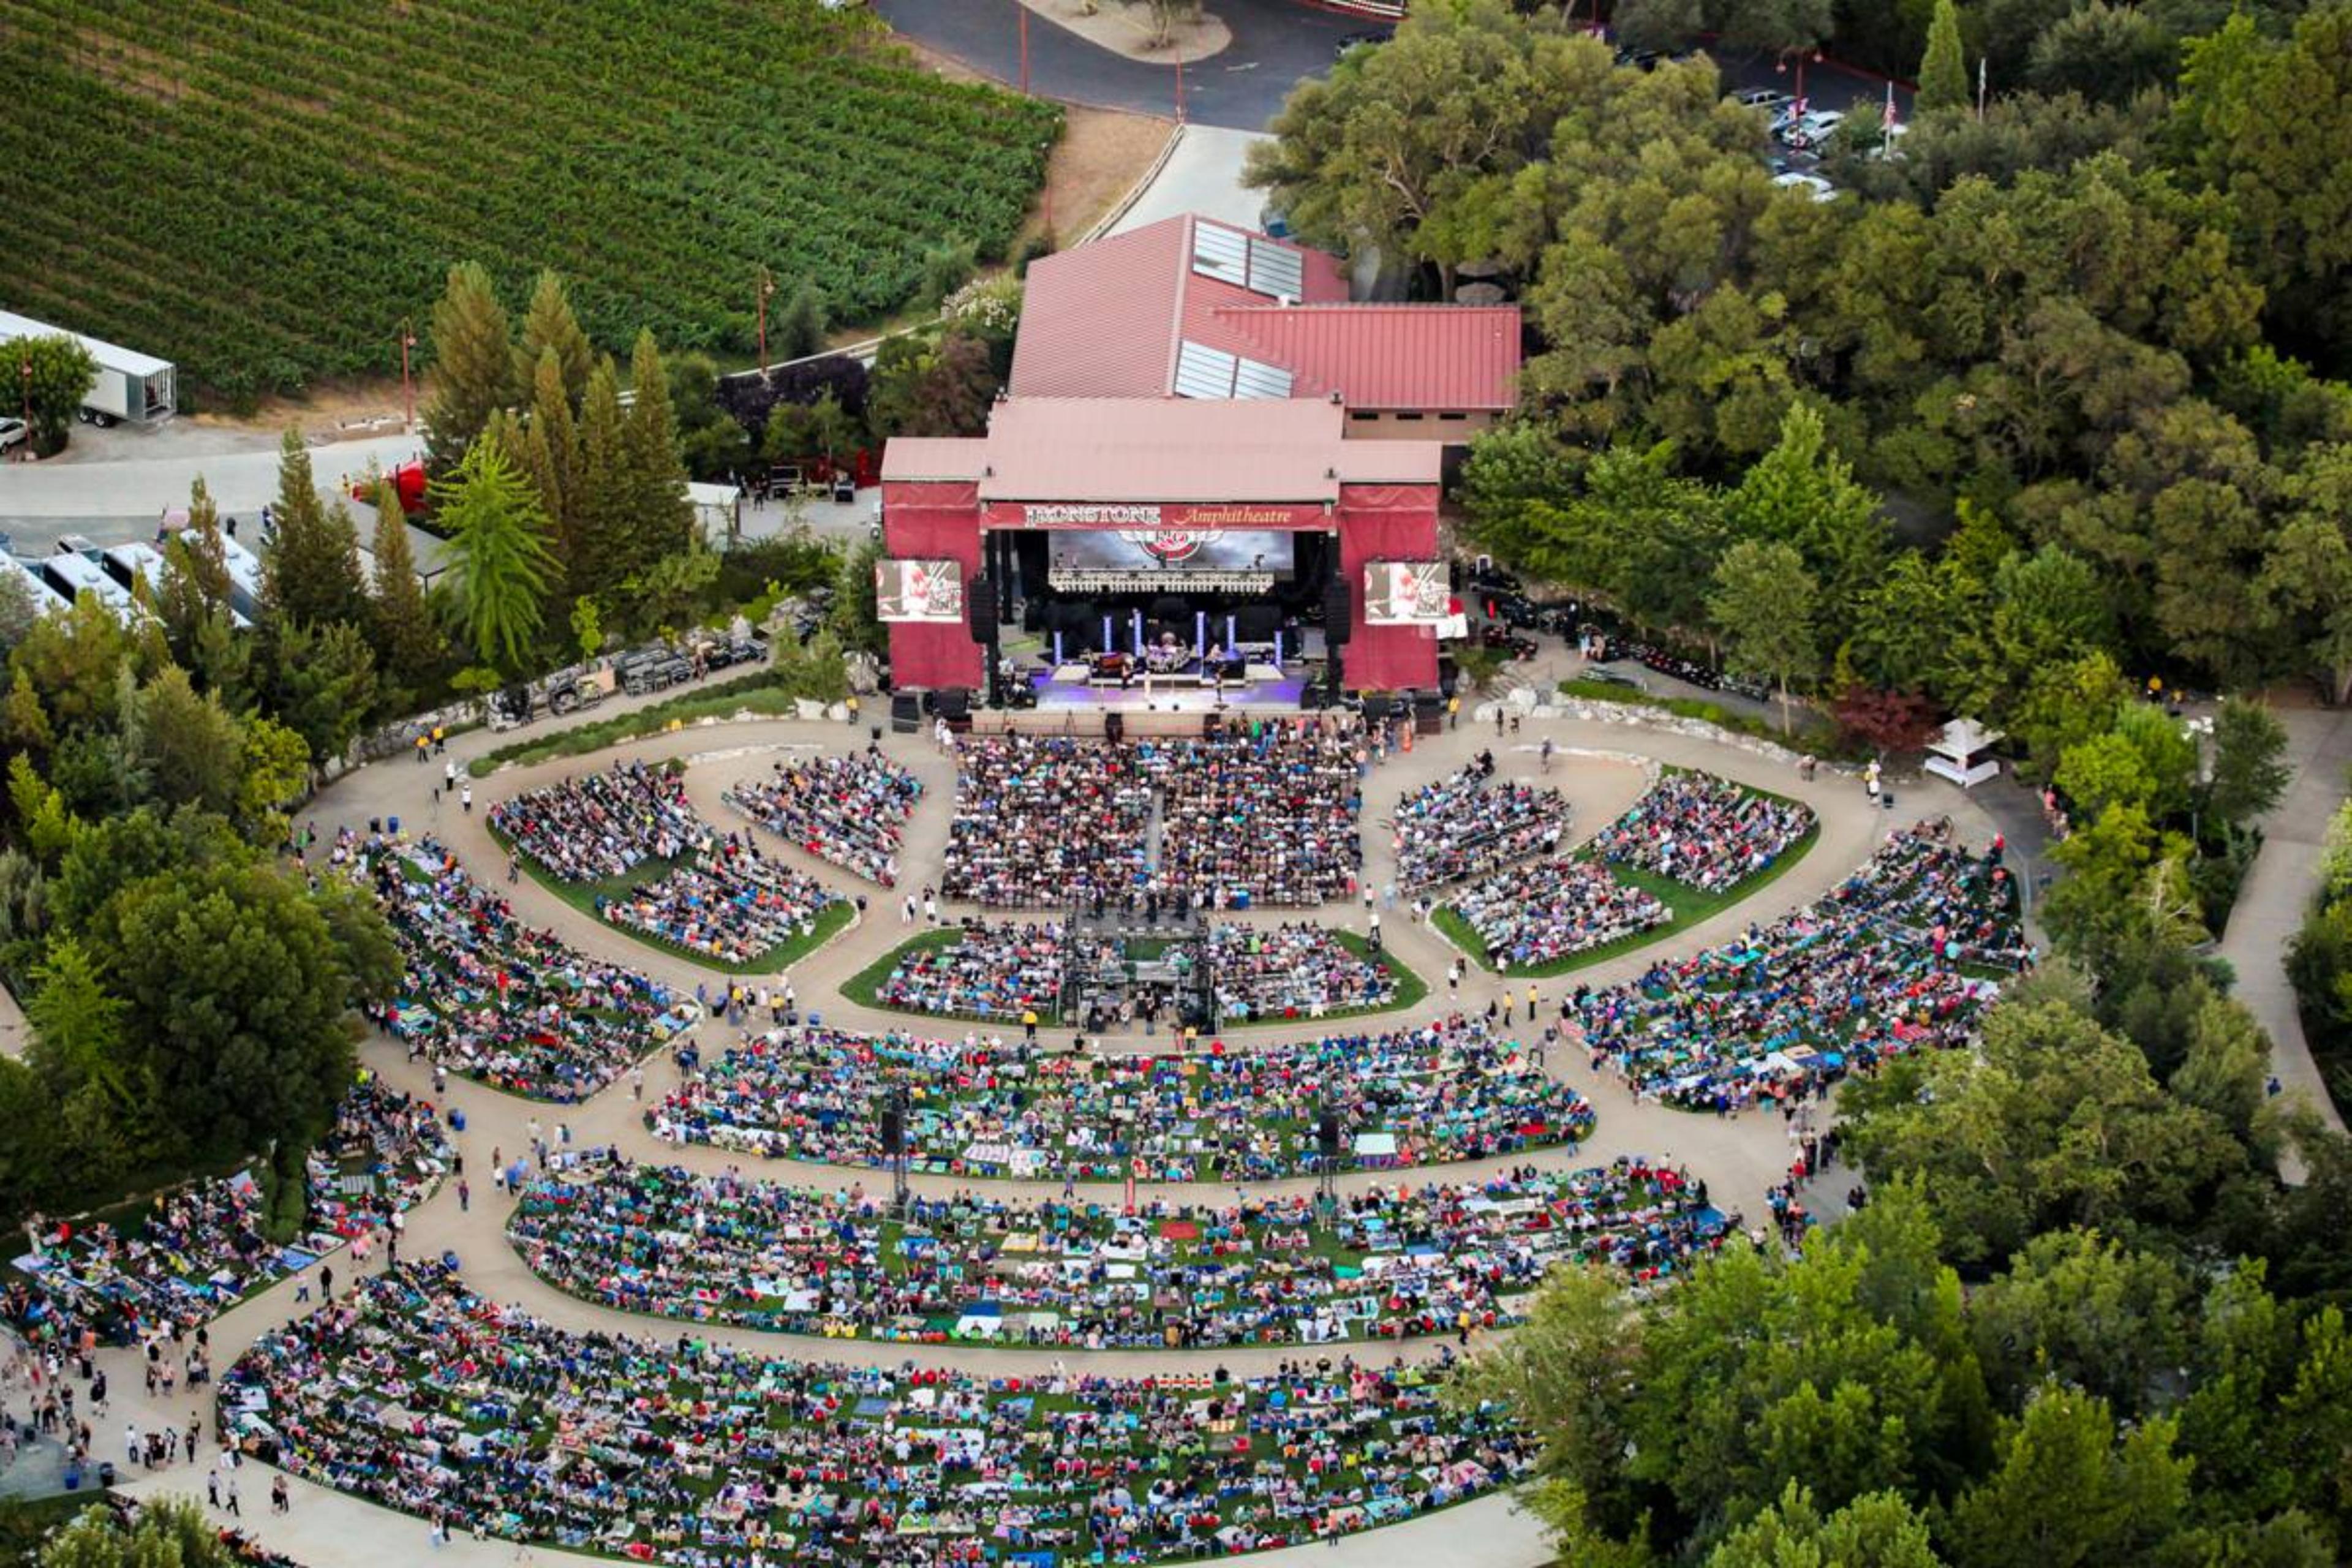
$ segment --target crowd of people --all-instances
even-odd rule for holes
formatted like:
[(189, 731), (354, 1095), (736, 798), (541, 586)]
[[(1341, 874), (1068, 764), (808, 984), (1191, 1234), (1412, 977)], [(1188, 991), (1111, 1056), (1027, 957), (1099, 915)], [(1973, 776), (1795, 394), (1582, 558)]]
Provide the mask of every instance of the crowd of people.
[(807, 853), (884, 887), (896, 886), (904, 826), (923, 793), (920, 780), (888, 761), (877, 749), (850, 754), (789, 759), (773, 763), (772, 776), (730, 786), (721, 798), (763, 827)]
[(1577, 858), (1557, 858), (1510, 867), (1455, 893), (1452, 905), (1483, 945), (1488, 963), (1499, 970), (1539, 968), (1572, 955), (1635, 935), (1667, 921), (1673, 911), (1646, 890), (1620, 880), (1604, 862)]
[(998, 907), (1061, 908), (1096, 897), (1123, 897), (1148, 879), (1148, 833), (1153, 805), (1153, 789), (1131, 748), (1069, 738), (1006, 734), (957, 739), (958, 784), (940, 891), (948, 898)]
[[(1308, 906), (1354, 895), (1363, 863), (1357, 823), (1364, 763), (1361, 735), (1338, 719), (1256, 720), (1213, 736), (1106, 742), (1012, 734), (958, 740), (959, 783), (942, 890), (945, 896), (1001, 907), (1048, 908), (1128, 902), (1148, 894), (1155, 907), (1220, 910), (1268, 905)], [(1154, 808), (1161, 817), (1156, 865), (1150, 855)]]
[(2021, 929), (2015, 888), (1998, 849), (1969, 850), (1946, 822), (1922, 823), (1891, 835), (1864, 866), (1827, 895), (1769, 925), (1753, 925), (1736, 941), (1684, 958), (1662, 959), (1633, 982), (1597, 990), (1580, 988), (1567, 1004), (1598, 1068), (1606, 1064), (1637, 1090), (1677, 1106), (1728, 1113), (1760, 1100), (1802, 1093), (1904, 1049), (1964, 1043), (1999, 987), (1995, 973), (2018, 970), (2032, 961)]
[(1312, 1173), (1318, 1165), (1317, 1121), (1327, 1105), (1339, 1117), (1350, 1141), (1340, 1163), (1375, 1170), (1514, 1155), (1535, 1148), (1579, 1142), (1590, 1132), (1594, 1112), (1580, 1094), (1546, 1074), (1537, 1050), (1510, 1040), (1485, 1020), (1457, 1015), (1412, 1028), (1229, 1052), (1217, 1041), (1200, 1050), (1157, 1056), (1049, 1052), (1021, 1040), (929, 1040), (907, 1032), (861, 1036), (805, 1024), (774, 1030), (695, 1064), (679, 1087), (646, 1111), (646, 1123), (661, 1139), (854, 1167), (882, 1165), (881, 1112), (902, 1093), (912, 1168), (949, 1176), (1167, 1182), (1265, 1180)]
[(1532, 858), (1554, 857), (1570, 821), (1570, 806), (1556, 790), (1517, 781), (1496, 784), (1494, 756), (1488, 751), (1453, 773), (1401, 797), (1393, 825), (1397, 884), (1409, 894), (1482, 877)]
[(1061, 921), (1014, 923), (968, 920), (944, 946), (919, 942), (902, 951), (874, 993), (877, 1005), (899, 1010), (1000, 1023), (1018, 1023), (1030, 1016), (1045, 1022), (1058, 1017), (1065, 984), (1073, 969), (1118, 961), (1118, 945), (1105, 939), (1073, 936)]
[[(722, 833), (701, 821), (686, 800), (681, 772), (633, 760), (526, 793), (493, 805), (488, 820), (513, 851), (563, 881), (616, 884), (596, 898), (597, 913), (609, 923), (721, 965), (748, 966), (762, 963), (788, 942), (814, 934), (819, 916), (841, 897), (811, 877), (761, 855), (749, 830)], [(647, 880), (629, 880), (641, 866), (656, 869)]]
[(633, 969), (589, 958), (552, 933), (521, 922), (507, 900), (475, 882), (453, 855), (430, 837), (415, 846), (379, 840), (352, 845), (354, 869), (373, 886), (403, 958), (401, 994), (370, 1015), (416, 1054), (509, 1093), (568, 1104), (588, 1099), (699, 1016), (696, 1001)]
[(88, 1336), (97, 1342), (125, 1345), (152, 1331), (192, 1329), (211, 1320), (253, 1291), (310, 1267), (342, 1240), (371, 1235), (417, 1202), (447, 1167), (449, 1150), (440, 1120), (430, 1104), (388, 1089), (369, 1074), (342, 1100), (334, 1124), (307, 1155), (302, 1227), (283, 1244), (270, 1240), (269, 1195), (253, 1171), (191, 1184), (157, 1197), (138, 1218), (119, 1226), (102, 1219), (33, 1219), (26, 1226), (31, 1247), (0, 1299), (0, 1321), (31, 1342), (73, 1344)]
[(745, 1177), (613, 1163), (526, 1188), (509, 1233), (531, 1269), (566, 1291), (615, 1310), (764, 1331), (931, 1343), (973, 1341), (1077, 1349), (1215, 1348), (1468, 1334), (1517, 1321), (1528, 1294), (1555, 1263), (1606, 1261), (1646, 1280), (1669, 1275), (1721, 1236), (1723, 1222), (1685, 1173), (1641, 1160), (1566, 1174), (1518, 1170), (1478, 1183), (1405, 1184), (1349, 1194), (1323, 1215), (1313, 1195), (1245, 1197), (1220, 1206), (1150, 1202), (1131, 1210), (1089, 1201), (1017, 1202), (971, 1193), (913, 1199), (901, 1215), (884, 1193), (791, 1187)]
[(877, 1563), (898, 1568), (973, 1568), (991, 1558), (1046, 1568), (1056, 1563), (1145, 1563), (1304, 1543), (1405, 1518), (1506, 1485), (1532, 1463), (1535, 1442), (1496, 1409), (1447, 1405), (1444, 1365), (1370, 1364), (1326, 1353), (1257, 1377), (1114, 1379), (1057, 1371), (1034, 1378), (791, 1361), (695, 1339), (568, 1331), (472, 1293), (451, 1270), (413, 1264), (371, 1279), (343, 1300), (263, 1338), (226, 1373), (222, 1404), (230, 1438), (241, 1451), (325, 1485), (427, 1519), (436, 1542), (458, 1530), (672, 1563)]
[(1764, 870), (1814, 828), (1814, 812), (1802, 803), (1753, 790), (1715, 775), (1678, 771), (1664, 773), (1632, 807), (1602, 830), (1591, 846), (1591, 852), (1612, 862), (1638, 868), (1706, 892), (1725, 892)]
[(1211, 738), (1139, 742), (1139, 753), (1162, 790), (1163, 826), (1158, 868), (1159, 879), (1202, 907), (1217, 910), (1270, 905), (1305, 907), (1354, 896), (1361, 872), (1361, 736), (1338, 719), (1255, 720)]
[(625, 878), (647, 860), (666, 862), (681, 857), (706, 831), (685, 798), (682, 771), (630, 758), (598, 772), (568, 778), (492, 805), (486, 816), (489, 826), (518, 854), (565, 882), (590, 882)]
[(1221, 1023), (1233, 1024), (1283, 1019), (1319, 1019), (1335, 1011), (1372, 1010), (1392, 1005), (1399, 994), (1398, 973), (1381, 959), (1360, 955), (1330, 929), (1309, 921), (1286, 921), (1276, 927), (1223, 922), (1211, 928), (1205, 953)]

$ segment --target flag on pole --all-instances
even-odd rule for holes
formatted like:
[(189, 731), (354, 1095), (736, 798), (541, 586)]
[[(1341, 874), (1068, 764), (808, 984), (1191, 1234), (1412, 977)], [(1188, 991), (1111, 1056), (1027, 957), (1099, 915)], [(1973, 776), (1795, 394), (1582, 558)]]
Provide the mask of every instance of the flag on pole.
[(1889, 131), (1893, 130), (1897, 124), (1897, 114), (1894, 86), (1891, 79), (1887, 84), (1885, 100), (1882, 121), (1883, 128)]

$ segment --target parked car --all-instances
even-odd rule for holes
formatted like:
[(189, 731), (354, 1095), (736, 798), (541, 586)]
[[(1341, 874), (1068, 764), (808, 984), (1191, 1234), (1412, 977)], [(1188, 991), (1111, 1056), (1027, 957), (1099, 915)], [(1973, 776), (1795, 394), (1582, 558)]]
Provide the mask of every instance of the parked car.
[(1343, 60), (1358, 50), (1387, 42), (1392, 35), (1381, 30), (1364, 30), (1343, 35), (1335, 44), (1335, 59)]
[(0, 453), (4, 453), (26, 442), (29, 436), (29, 429), (21, 418), (8, 417), (0, 419)]
[(1654, 69), (1661, 57), (1656, 49), (1625, 47), (1618, 49), (1613, 62), (1620, 67), (1631, 67), (1647, 72)]
[(1733, 101), (1740, 106), (1772, 113), (1792, 101), (1790, 95), (1775, 89), (1749, 89), (1732, 95)]
[(1646, 684), (1637, 677), (1602, 665), (1589, 665), (1580, 679), (1598, 683), (1624, 687), (1635, 690), (1647, 690)]
[(1783, 140), (1790, 146), (1800, 148), (1815, 148), (1826, 140), (1847, 118), (1843, 110), (1811, 110), (1794, 122), (1783, 135)]
[(1776, 187), (1807, 193), (1815, 203), (1833, 202), (1839, 193), (1838, 188), (1830, 181), (1817, 174), (1800, 172), (1789, 172), (1777, 174), (1771, 182)]

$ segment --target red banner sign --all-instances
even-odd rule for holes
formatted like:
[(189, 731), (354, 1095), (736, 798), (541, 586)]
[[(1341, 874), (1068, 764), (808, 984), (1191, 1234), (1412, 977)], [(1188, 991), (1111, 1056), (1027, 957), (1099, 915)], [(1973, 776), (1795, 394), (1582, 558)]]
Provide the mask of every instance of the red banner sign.
[(988, 528), (1184, 533), (1207, 533), (1248, 530), (1335, 531), (1337, 520), (1321, 503), (1090, 503), (992, 501), (982, 506), (982, 523)]

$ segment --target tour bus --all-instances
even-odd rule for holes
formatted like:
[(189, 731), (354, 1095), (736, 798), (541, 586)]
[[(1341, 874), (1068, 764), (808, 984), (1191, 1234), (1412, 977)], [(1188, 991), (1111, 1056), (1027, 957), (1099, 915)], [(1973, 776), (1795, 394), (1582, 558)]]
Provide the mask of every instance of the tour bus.
[[(161, 602), (167, 563), (164, 553), (154, 546), (139, 541), (106, 548), (101, 562), (109, 574), (124, 589), (134, 592), (137, 581), (143, 577), (157, 604)], [(250, 630), (251, 621), (239, 605), (241, 596), (237, 589), (236, 571), (232, 568), (229, 574), (231, 585), (229, 610), (233, 626), (239, 630)], [(224, 552), (236, 547), (233, 541), (223, 538)]]
[(236, 614), (249, 621), (258, 616), (263, 581), (261, 564), (257, 556), (236, 539), (223, 536), (222, 545), (231, 584), (231, 604)]
[(137, 607), (131, 593), (116, 583), (98, 562), (73, 546), (71, 540), (60, 543), (57, 552), (40, 562), (40, 571), (50, 586), (70, 602), (84, 593), (92, 594), (126, 620), (133, 616)]
[(21, 560), (13, 554), (0, 552), (0, 575), (13, 576), (26, 586), (37, 613), (45, 616), (61, 613), (69, 606), (69, 599), (56, 590), (35, 566)]

